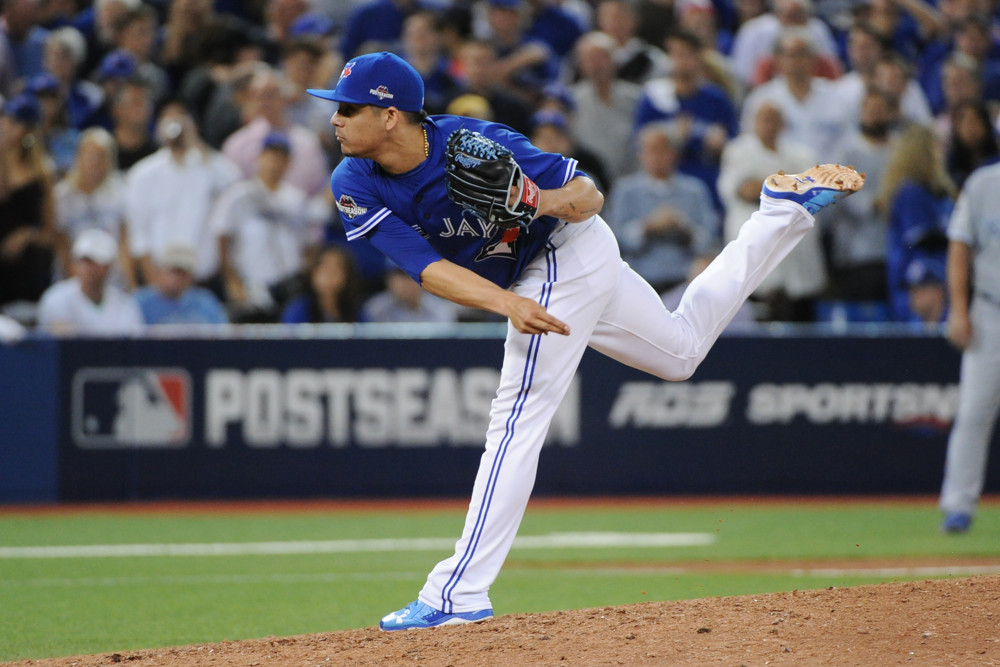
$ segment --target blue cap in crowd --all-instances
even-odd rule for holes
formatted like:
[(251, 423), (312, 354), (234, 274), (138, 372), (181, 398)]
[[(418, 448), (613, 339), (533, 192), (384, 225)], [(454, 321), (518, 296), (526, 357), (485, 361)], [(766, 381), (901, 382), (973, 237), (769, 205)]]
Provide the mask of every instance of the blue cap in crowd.
[(386, 108), (395, 107), (403, 111), (418, 112), (423, 108), (424, 94), (423, 80), (415, 69), (399, 56), (386, 52), (365, 55), (352, 59), (345, 65), (335, 90), (307, 89), (308, 93), (316, 97), (343, 103), (370, 105)]
[(58, 80), (51, 74), (47, 72), (43, 72), (31, 77), (27, 82), (25, 90), (37, 95), (57, 93), (60, 87)]
[(291, 145), (288, 137), (285, 133), (274, 131), (266, 135), (261, 146), (263, 150), (273, 149), (282, 151), (286, 153), (291, 153)]
[(566, 130), (568, 126), (568, 119), (564, 113), (554, 110), (544, 110), (535, 113), (531, 119), (531, 124), (534, 129), (543, 125), (552, 125), (562, 130)]
[(5, 103), (2, 111), (3, 115), (9, 116), (15, 119), (19, 123), (27, 125), (33, 125), (39, 122), (41, 115), (39, 104), (37, 98), (32, 93), (24, 92), (12, 98)]
[(946, 281), (946, 273), (945, 262), (943, 258), (927, 256), (918, 256), (909, 263), (905, 270), (905, 278), (907, 286), (913, 286), (929, 284), (944, 284)]
[(135, 75), (138, 69), (137, 63), (133, 54), (123, 49), (118, 49), (106, 55), (101, 62), (98, 71), (98, 77), (102, 80), (110, 78), (129, 78)]
[(315, 35), (326, 36), (333, 34), (336, 28), (336, 23), (330, 18), (324, 14), (317, 12), (310, 12), (302, 15), (293, 22), (289, 28), (289, 35), (293, 37), (311, 36)]

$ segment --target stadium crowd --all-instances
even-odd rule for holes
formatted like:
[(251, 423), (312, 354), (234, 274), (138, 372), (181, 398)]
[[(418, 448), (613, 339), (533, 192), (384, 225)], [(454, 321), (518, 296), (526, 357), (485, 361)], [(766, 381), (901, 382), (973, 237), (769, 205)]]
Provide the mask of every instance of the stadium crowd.
[(0, 313), (59, 334), (132, 333), (154, 324), (467, 320), (482, 317), (431, 296), (364, 242), (347, 243), (327, 179), (341, 157), (329, 123), (333, 105), (305, 94), (305, 88), (333, 88), (345, 63), (359, 54), (387, 50), (405, 57), (425, 78), (427, 111), (493, 119), (523, 133), (542, 149), (574, 156), (606, 195), (604, 216), (615, 231), (625, 259), (672, 303), (689, 279), (729, 240), (755, 207), (763, 178), (778, 169), (798, 171), (818, 162), (850, 163), (868, 174), (866, 189), (819, 215), (817, 227), (754, 295), (742, 321), (876, 320), (940, 324), (946, 317), (945, 260), (948, 219), (961, 184), (974, 169), (997, 159), (997, 111), (1000, 106), (1000, 17), (995, 0), (544, 0), (94, 0), (0, 0)]

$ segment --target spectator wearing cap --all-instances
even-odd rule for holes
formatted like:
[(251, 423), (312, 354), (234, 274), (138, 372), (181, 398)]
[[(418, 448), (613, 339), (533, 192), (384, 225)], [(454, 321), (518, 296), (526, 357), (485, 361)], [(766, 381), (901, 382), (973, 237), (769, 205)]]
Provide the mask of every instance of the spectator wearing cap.
[(249, 178), (255, 175), (264, 139), (272, 132), (281, 132), (287, 136), (291, 147), (290, 162), (286, 176), (288, 182), (304, 191), (311, 196), (327, 188), (329, 176), (329, 165), (316, 133), (306, 127), (291, 122), (288, 118), (288, 97), (293, 91), (284, 75), (279, 71), (269, 68), (261, 68), (252, 77), (249, 87), (249, 99), (244, 108), (244, 116), (249, 119), (248, 123), (234, 133), (223, 143), (222, 152), (240, 167), (245, 177)]
[(0, 118), (0, 306), (17, 301), (36, 302), (50, 283), (55, 234), (51, 179), (49, 161), (39, 129), (40, 111), (37, 99), (29, 93), (23, 93), (4, 104)]
[[(312, 12), (301, 15), (289, 28), (289, 38), (284, 42), (281, 57), (281, 67), (290, 78), (294, 78), (287, 68), (287, 62), (290, 55), (303, 53), (303, 45), (308, 44), (317, 54), (311, 67), (309, 87), (329, 88), (334, 86), (344, 64), (339, 50), (338, 41), (339, 36), (338, 23), (322, 13)], [(329, 114), (327, 113), (323, 123), (329, 122)], [(304, 123), (308, 128), (313, 126)]]
[(91, 81), (77, 78), (86, 56), (87, 50), (86, 43), (79, 31), (72, 27), (67, 26), (51, 32), (46, 40), (45, 53), (45, 70), (58, 81), (62, 98), (66, 106), (67, 119), (71, 127), (82, 130), (103, 101), (103, 95), (100, 87)]
[(37, 97), (41, 114), (38, 128), (49, 154), (53, 158), (56, 175), (60, 176), (66, 173), (72, 164), (75, 154), (80, 131), (68, 124), (66, 106), (60, 91), (59, 83), (50, 73), (44, 72), (29, 79), (24, 89)]
[(690, 263), (695, 256), (720, 245), (718, 218), (709, 189), (698, 179), (679, 172), (677, 168), (683, 144), (682, 133), (670, 123), (658, 122), (644, 126), (638, 136), (641, 171), (621, 177), (613, 186), (606, 210), (607, 218), (621, 246), (623, 259), (659, 292), (665, 291), (686, 279)]
[(193, 273), (197, 259), (197, 253), (193, 247), (181, 244), (165, 247), (155, 259), (156, 270), (153, 282), (135, 291), (135, 297), (146, 325), (225, 324), (229, 321), (225, 309), (217, 297), (210, 290), (194, 285)]
[(291, 161), (291, 143), (287, 135), (272, 132), (262, 141), (257, 174), (235, 184), (223, 193), (214, 211), (212, 222), (213, 231), (219, 237), (221, 262), (228, 304), (255, 319), (277, 318), (277, 306), (272, 296), (271, 288), (301, 271), (305, 247), (319, 239), (318, 225), (309, 225), (307, 196), (302, 190), (285, 180)]
[(87, 47), (87, 57), (81, 71), (93, 72), (107, 53), (115, 48), (118, 34), (118, 21), (122, 15), (143, 6), (141, 0), (95, 0), (92, 4), (78, 13), (72, 24), (85, 38)]
[(138, 64), (136, 59), (130, 52), (123, 49), (118, 49), (109, 53), (102, 59), (96, 75), (102, 90), (102, 102), (94, 111), (86, 122), (86, 126), (99, 126), (109, 130), (113, 129), (113, 122), (111, 108), (116, 95), (129, 80), (137, 77), (138, 71)]
[(102, 230), (94, 228), (82, 233), (73, 244), (73, 277), (54, 284), (42, 295), (38, 311), (38, 325), (40, 329), (62, 336), (122, 336), (140, 334), (143, 326), (142, 314), (134, 297), (107, 282), (110, 269), (118, 254), (118, 244), (114, 237)]
[(7, 0), (0, 5), (0, 31), (5, 35), (13, 57), (17, 77), (28, 78), (42, 72), (45, 46), (49, 31), (39, 25), (39, 0)]
[(154, 273), (153, 258), (166, 247), (180, 243), (196, 248), (198, 256), (194, 271), (195, 281), (216, 287), (220, 292), (218, 244), (210, 225), (211, 210), (222, 191), (241, 178), (239, 168), (229, 159), (207, 146), (200, 138), (191, 115), (181, 103), (172, 100), (161, 108), (156, 127), (156, 136), (162, 147), (155, 153), (135, 164), (126, 176), (126, 214), (131, 254), (137, 261), (145, 282), (152, 280)]
[(579, 167), (593, 179), (602, 193), (608, 194), (610, 183), (601, 160), (594, 154), (574, 141), (571, 131), (569, 117), (560, 111), (544, 110), (536, 113), (532, 118), (532, 131), (529, 137), (531, 143), (541, 150), (550, 153), (560, 154), (577, 160)]
[(939, 330), (948, 317), (948, 300), (945, 271), (945, 262), (939, 255), (932, 253), (926, 255), (919, 253), (909, 263), (905, 271), (905, 278), (908, 288), (908, 304), (912, 322), (922, 323), (930, 329), (935, 331)]
[(635, 170), (633, 152), (629, 148), (633, 141), (633, 120), (636, 106), (642, 95), (642, 88), (637, 84), (618, 77), (613, 59), (616, 48), (615, 40), (604, 32), (591, 32), (584, 36), (577, 45), (576, 62), (581, 79), (570, 88), (575, 108), (575, 122), (572, 130), (577, 143), (597, 155), (612, 181)]
[(87, 229), (100, 228), (112, 235), (118, 241), (120, 250), (118, 261), (113, 266), (110, 278), (112, 283), (127, 290), (134, 289), (137, 284), (134, 267), (128, 252), (127, 231), (124, 222), (125, 183), (117, 169), (116, 146), (112, 135), (101, 127), (92, 127), (81, 133), (74, 163), (66, 176), (55, 187), (55, 208), (59, 261), (56, 268), (62, 268), (62, 275), (70, 275), (72, 263), (70, 249), (75, 239)]

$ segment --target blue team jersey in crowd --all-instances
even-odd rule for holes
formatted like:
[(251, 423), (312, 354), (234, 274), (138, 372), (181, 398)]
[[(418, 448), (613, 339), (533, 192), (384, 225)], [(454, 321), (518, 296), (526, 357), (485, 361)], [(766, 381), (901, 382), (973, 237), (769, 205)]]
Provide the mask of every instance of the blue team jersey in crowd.
[(346, 158), (335, 169), (331, 178), (331, 188), (349, 240), (367, 239), (416, 280), (429, 264), (444, 258), (468, 269), (504, 288), (514, 283), (524, 268), (541, 250), (558, 222), (557, 218), (542, 216), (535, 220), (513, 240), (500, 229), (463, 210), (447, 198), (445, 170), (446, 141), (453, 131), (463, 128), (478, 132), (511, 149), (522, 170), (543, 189), (557, 189), (577, 176), (587, 176), (578, 170), (576, 160), (538, 150), (526, 138), (503, 125), (464, 117), (446, 115), (429, 117), (425, 122), (429, 146), (429, 157), (411, 171), (397, 175), (391, 175), (370, 159)]

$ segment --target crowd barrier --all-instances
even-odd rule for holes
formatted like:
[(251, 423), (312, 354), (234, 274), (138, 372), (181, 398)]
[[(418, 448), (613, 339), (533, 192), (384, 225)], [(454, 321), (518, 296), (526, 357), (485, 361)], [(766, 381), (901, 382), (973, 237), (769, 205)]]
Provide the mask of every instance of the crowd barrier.
[[(498, 382), (504, 335), (501, 326), (468, 324), (448, 327), (339, 326), (298, 328), (243, 327), (226, 334), (184, 331), (154, 338), (102, 340), (33, 338), (0, 350), (0, 502), (29, 502), (164, 499), (466, 496), (470, 490), (482, 448), (490, 403)], [(948, 431), (957, 407), (959, 354), (940, 337), (887, 328), (860, 327), (844, 332), (775, 326), (723, 336), (694, 376), (686, 382), (664, 382), (589, 351), (554, 421), (541, 456), (535, 494), (884, 494), (937, 492), (940, 482)], [(1000, 490), (1000, 457), (994, 456), (988, 490)], [(559, 345), (558, 336), (548, 336), (542, 345)]]

